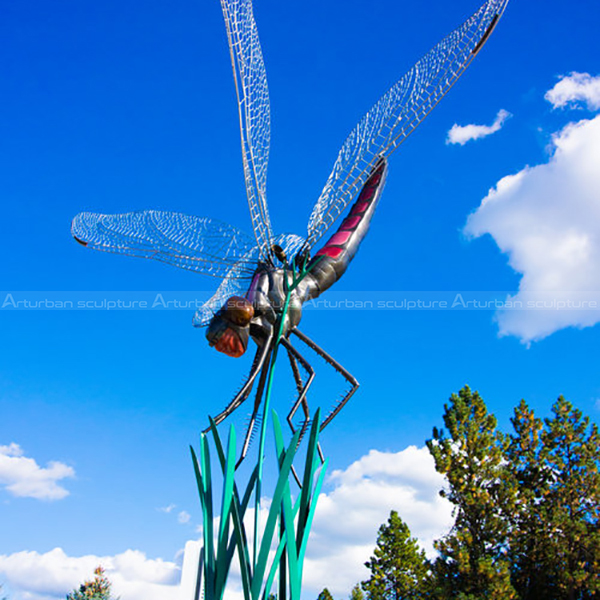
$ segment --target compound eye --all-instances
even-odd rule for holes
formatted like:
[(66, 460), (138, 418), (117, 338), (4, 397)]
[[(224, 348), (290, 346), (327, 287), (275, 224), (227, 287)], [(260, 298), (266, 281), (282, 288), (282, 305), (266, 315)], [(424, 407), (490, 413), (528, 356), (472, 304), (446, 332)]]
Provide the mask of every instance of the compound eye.
[(223, 309), (223, 316), (228, 319), (232, 323), (241, 327), (248, 326), (254, 315), (254, 309), (251, 303), (245, 298), (238, 296), (232, 296), (227, 301)]

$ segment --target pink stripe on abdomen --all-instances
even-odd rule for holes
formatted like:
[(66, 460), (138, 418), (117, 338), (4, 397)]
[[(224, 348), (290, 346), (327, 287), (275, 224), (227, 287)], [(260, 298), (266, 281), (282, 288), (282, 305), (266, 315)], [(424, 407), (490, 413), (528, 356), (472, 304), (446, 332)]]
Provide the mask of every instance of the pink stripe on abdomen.
[(352, 235), (360, 224), (372, 203), (381, 180), (383, 172), (385, 168), (385, 163), (382, 163), (375, 173), (368, 179), (351, 209), (349, 214), (342, 222), (337, 231), (316, 254), (316, 256), (323, 255), (333, 258), (338, 258), (344, 251)]

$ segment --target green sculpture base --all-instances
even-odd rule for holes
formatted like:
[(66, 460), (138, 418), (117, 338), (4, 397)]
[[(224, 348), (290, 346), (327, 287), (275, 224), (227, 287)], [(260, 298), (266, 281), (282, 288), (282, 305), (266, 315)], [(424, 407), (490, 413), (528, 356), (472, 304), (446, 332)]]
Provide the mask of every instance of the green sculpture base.
[[(235, 480), (236, 452), (235, 429), (231, 426), (226, 448), (222, 443), (215, 424), (211, 420), (211, 432), (222, 475), (222, 489), (220, 515), (217, 526), (208, 434), (201, 435), (199, 459), (191, 447), (192, 456), (203, 513), (203, 546), (198, 567), (200, 586), (205, 600), (222, 600), (224, 595), (233, 558), (238, 557), (245, 600), (265, 600), (275, 592), (280, 600), (300, 600), (303, 566), (309, 534), (328, 461), (321, 462), (318, 450), (318, 441), (321, 411), (317, 410), (311, 426), (302, 479), (302, 486), (295, 499), (292, 495), (292, 467), (298, 448), (301, 431), (297, 431), (286, 447), (281, 426), (276, 413), (272, 411), (272, 420), (278, 469), (279, 471), (266, 521), (262, 527), (259, 519), (264, 455), (262, 443), (256, 464), (242, 493)], [(244, 519), (251, 499), (255, 499), (253, 525), (249, 525)], [(253, 527), (252, 536), (247, 535), (247, 527)], [(277, 579), (278, 589), (273, 592), (273, 585)], [(249, 538), (253, 540), (251, 549), (248, 542)]]

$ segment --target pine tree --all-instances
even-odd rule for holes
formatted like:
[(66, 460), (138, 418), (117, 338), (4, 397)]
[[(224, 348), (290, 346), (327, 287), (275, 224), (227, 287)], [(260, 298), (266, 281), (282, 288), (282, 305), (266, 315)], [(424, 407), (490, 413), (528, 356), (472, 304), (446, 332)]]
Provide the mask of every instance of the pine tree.
[(516, 499), (509, 517), (511, 527), (509, 539), (511, 567), (513, 584), (521, 600), (545, 600), (556, 597), (557, 591), (554, 582), (554, 566), (549, 564), (545, 539), (547, 535), (547, 499), (549, 491), (551, 476), (545, 457), (546, 451), (542, 442), (543, 421), (536, 416), (523, 399), (516, 409), (511, 420), (515, 432), (510, 437), (510, 443), (507, 449), (507, 465), (517, 489)]
[(508, 600), (516, 596), (510, 581), (509, 563), (506, 556), (508, 525), (505, 515), (514, 497), (514, 490), (506, 476), (504, 453), (507, 443), (503, 435), (496, 430), (496, 418), (487, 409), (480, 395), (466, 387), (450, 397), (450, 404), (445, 405), (443, 419), (449, 435), (434, 428), (433, 439), (427, 441), (427, 445), (434, 459), (437, 471), (446, 476), (449, 488), (439, 493), (454, 505), (455, 522), (450, 534), (435, 543), (440, 556), (434, 563), (436, 586), (436, 597), (470, 599), (500, 598)]
[(550, 476), (549, 488), (545, 496), (546, 536), (546, 567), (553, 566), (558, 593), (554, 598), (570, 600), (592, 597), (600, 592), (600, 437), (597, 425), (590, 426), (589, 419), (561, 396), (553, 406), (554, 418), (545, 420), (546, 427), (542, 434), (544, 457)]
[(349, 600), (365, 600), (365, 596), (360, 584), (356, 584), (352, 589), (349, 598)]
[(81, 584), (78, 590), (75, 590), (67, 595), (67, 600), (113, 600), (111, 593), (111, 584), (106, 576), (103, 568), (100, 566), (94, 570), (94, 579)]
[(372, 572), (369, 580), (362, 582), (362, 588), (366, 593), (368, 600), (414, 600), (426, 597), (430, 570), (430, 566), (423, 551), (419, 549), (416, 539), (411, 538), (409, 528), (398, 515), (397, 511), (392, 511), (387, 523), (381, 526), (379, 530), (374, 556), (365, 564)]
[(324, 588), (320, 593), (317, 598), (317, 600), (333, 600), (333, 598), (331, 594), (327, 588)]
[(600, 591), (600, 544), (599, 533), (600, 511), (600, 441), (596, 425), (589, 427), (589, 420), (561, 396), (553, 407), (554, 417), (543, 422), (536, 417), (523, 400), (516, 410), (512, 422), (515, 430), (507, 454), (510, 468), (518, 484), (518, 499), (512, 520), (510, 547), (514, 584), (522, 600), (576, 600), (590, 598)]

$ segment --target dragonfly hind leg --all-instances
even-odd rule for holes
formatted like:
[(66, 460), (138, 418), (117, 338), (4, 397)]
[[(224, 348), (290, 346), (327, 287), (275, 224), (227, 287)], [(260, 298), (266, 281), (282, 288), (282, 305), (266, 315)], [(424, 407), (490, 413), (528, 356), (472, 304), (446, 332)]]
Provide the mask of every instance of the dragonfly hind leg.
[[(304, 420), (301, 426), (301, 432), (298, 441), (299, 445), (310, 423), (310, 410), (306, 399), (306, 395), (312, 383), (315, 376), (314, 370), (308, 362), (291, 344), (285, 337), (282, 342), (288, 353), (288, 357), (291, 365), (298, 393), (298, 398), (294, 404), (287, 417), (288, 423), (293, 435), (297, 431), (293, 423), (293, 417), (301, 405), (304, 413)], [(294, 466), (292, 466), (292, 474), (298, 486), (302, 489), (302, 484), (300, 479)], [(305, 384), (303, 380), (298, 367), (298, 361), (309, 376)], [(317, 448), (320, 459), (323, 464), (324, 456), (319, 442)]]
[(317, 344), (296, 328), (291, 331), (302, 341), (320, 356), (341, 375), (342, 375), (351, 386), (351, 388), (334, 407), (321, 424), (321, 431), (333, 420), (354, 394), (359, 387), (359, 383), (351, 374), (326, 352), (321, 348)]
[[(285, 337), (280, 341), (287, 351), (298, 393), (298, 397), (287, 417), (288, 423), (293, 435), (297, 430), (293, 423), (293, 418), (301, 405), (304, 413), (304, 420), (301, 426), (301, 432), (299, 442), (301, 441), (310, 422), (310, 412), (306, 398), (307, 393), (314, 379), (315, 375), (314, 370), (302, 355), (291, 344)], [(298, 361), (308, 375), (308, 379), (304, 383), (298, 367)]]

